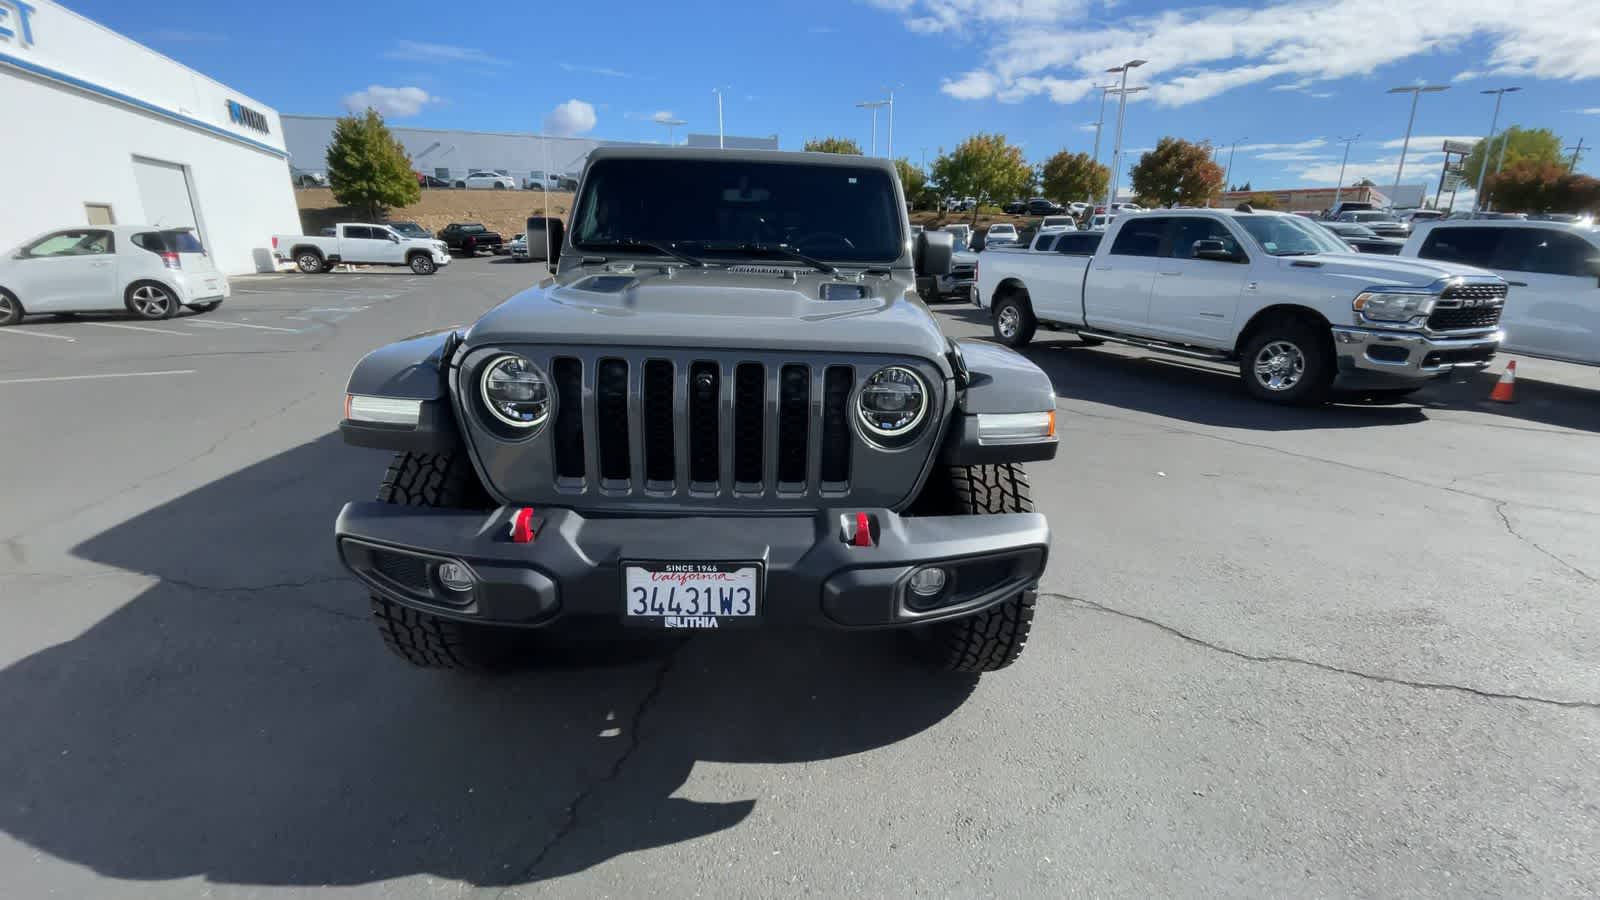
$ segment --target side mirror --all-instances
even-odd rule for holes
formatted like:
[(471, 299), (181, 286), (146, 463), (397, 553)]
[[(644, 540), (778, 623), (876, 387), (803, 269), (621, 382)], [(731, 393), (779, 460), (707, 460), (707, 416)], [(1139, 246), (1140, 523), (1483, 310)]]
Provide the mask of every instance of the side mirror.
[(1202, 239), (1194, 242), (1192, 246), (1192, 258), (1216, 261), (1234, 262), (1237, 258), (1233, 251), (1229, 250), (1221, 240), (1211, 239)]
[(564, 239), (564, 223), (557, 217), (531, 217), (527, 219), (524, 239), (527, 245), (530, 260), (545, 261), (552, 265), (558, 262)]
[(925, 231), (918, 235), (914, 247), (913, 260), (916, 274), (920, 276), (939, 276), (948, 275), (953, 268), (954, 236), (948, 232), (935, 232)]
[(393, 243), (397, 244), (401, 242), (400, 236), (392, 232), (388, 232), (388, 239)]

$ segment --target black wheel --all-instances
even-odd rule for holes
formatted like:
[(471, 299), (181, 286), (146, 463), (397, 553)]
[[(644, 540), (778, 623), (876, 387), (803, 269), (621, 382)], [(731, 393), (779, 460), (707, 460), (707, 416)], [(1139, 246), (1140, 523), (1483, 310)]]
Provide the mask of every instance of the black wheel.
[[(1036, 602), (1034, 591), (1025, 591), (973, 615), (929, 625), (906, 633), (914, 652), (932, 665), (948, 671), (981, 673), (1002, 669), (1019, 659), (1030, 633)], [(990, 465), (953, 467), (945, 470), (943, 482), (928, 485), (934, 492), (926, 508), (945, 515), (978, 515), (1033, 511), (1027, 474), (1019, 464)]]
[(410, 268), (415, 273), (421, 275), (432, 275), (436, 270), (436, 265), (430, 255), (421, 253), (417, 253), (412, 255), (409, 261)]
[(296, 264), (301, 273), (313, 274), (325, 271), (324, 266), (324, 261), (320, 254), (313, 251), (301, 251), (296, 257)]
[(1255, 331), (1246, 342), (1240, 357), (1241, 378), (1247, 391), (1256, 398), (1285, 405), (1311, 405), (1323, 402), (1327, 398), (1335, 373), (1331, 339), (1325, 328), (1319, 329), (1296, 319), (1279, 319), (1265, 324)]
[(496, 182), (494, 186), (494, 190), (504, 190), (506, 186), (502, 183)]
[(21, 321), (25, 313), (22, 305), (16, 296), (8, 291), (0, 288), (0, 327), (16, 324)]
[(147, 320), (158, 320), (171, 318), (181, 306), (176, 296), (165, 286), (151, 282), (142, 282), (129, 287), (125, 297), (125, 305), (130, 312), (139, 318)]
[(994, 334), (999, 341), (1010, 347), (1019, 348), (1027, 345), (1033, 338), (1037, 328), (1037, 321), (1031, 309), (1031, 304), (1025, 291), (1010, 291), (997, 298), (992, 312)]
[(207, 313), (213, 311), (219, 307), (222, 301), (216, 300), (193, 304), (190, 308), (202, 313)]
[[(397, 604), (378, 595), (371, 595), (371, 608), (378, 631), (391, 651), (407, 662), (418, 667), (478, 671), (491, 671), (503, 668), (511, 660), (514, 648), (510, 636), (497, 629), (444, 619)], [(455, 508), (486, 508), (490, 503), (464, 453), (437, 454), (397, 453), (388, 468), (377, 496), (378, 501), (402, 505)]]

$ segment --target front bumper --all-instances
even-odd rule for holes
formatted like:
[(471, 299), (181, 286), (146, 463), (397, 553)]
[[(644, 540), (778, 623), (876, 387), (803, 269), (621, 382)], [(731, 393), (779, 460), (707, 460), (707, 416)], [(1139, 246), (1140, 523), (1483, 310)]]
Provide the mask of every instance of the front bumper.
[[(761, 567), (759, 613), (756, 620), (722, 620), (728, 624), (789, 624), (851, 628), (903, 627), (970, 614), (1036, 587), (1046, 565), (1050, 535), (1043, 515), (1035, 513), (940, 517), (903, 517), (887, 509), (864, 510), (872, 524), (873, 547), (852, 546), (847, 530), (860, 510), (827, 510), (809, 516), (767, 517), (597, 518), (564, 509), (540, 510), (541, 522), (533, 541), (518, 544), (509, 539), (513, 508), (485, 512), (418, 508), (377, 502), (347, 503), (336, 521), (336, 542), (341, 561), (369, 587), (394, 601), (442, 617), (506, 626), (543, 627), (577, 615), (625, 619), (624, 564), (633, 562), (754, 563)], [(927, 565), (941, 565), (949, 575), (944, 593), (933, 603), (920, 603), (906, 588), (912, 572)], [(438, 582), (436, 567), (448, 560), (465, 564), (477, 577), (471, 592), (451, 593)], [(628, 617), (629, 623), (661, 626), (661, 618)]]
[(1495, 331), (1469, 337), (1434, 338), (1415, 332), (1398, 332), (1352, 326), (1334, 325), (1332, 331), (1337, 355), (1339, 376), (1348, 380), (1375, 380), (1397, 382), (1429, 380), (1457, 371), (1473, 371), (1485, 368), (1489, 365), (1503, 338), (1503, 331)]
[(453, 258), (448, 250), (435, 251), (432, 255), (433, 260), (437, 266), (441, 266), (448, 265), (452, 262)]

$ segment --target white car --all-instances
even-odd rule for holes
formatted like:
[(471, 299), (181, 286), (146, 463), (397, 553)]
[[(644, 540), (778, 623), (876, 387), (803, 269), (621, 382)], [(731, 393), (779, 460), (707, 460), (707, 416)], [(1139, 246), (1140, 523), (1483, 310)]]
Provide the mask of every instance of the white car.
[(464, 179), (463, 186), (468, 189), (484, 189), (505, 190), (516, 189), (518, 183), (514, 177), (493, 172), (475, 172), (470, 174)]
[(1489, 270), (1506, 279), (1509, 289), (1500, 323), (1505, 332), (1503, 352), (1589, 365), (1600, 365), (1600, 230), (1550, 221), (1479, 220), (1420, 223), (1400, 252), (1401, 256), (1463, 264)]
[(985, 236), (985, 246), (997, 246), (1002, 243), (1017, 243), (1019, 239), (1018, 232), (1014, 225), (1007, 223), (997, 223), (988, 227)]
[(330, 233), (315, 236), (292, 234), (272, 235), (271, 242), (273, 254), (280, 262), (293, 262), (301, 272), (309, 274), (328, 272), (340, 264), (407, 266), (418, 275), (433, 275), (439, 267), (449, 265), (452, 259), (446, 243), (431, 237), (419, 238), (405, 237), (386, 225), (367, 223), (338, 223)]
[(1045, 216), (1041, 221), (1038, 232), (1045, 232), (1070, 230), (1076, 227), (1073, 218), (1069, 215)]
[(1069, 212), (1076, 216), (1082, 217), (1082, 214), (1090, 210), (1090, 204), (1082, 201), (1075, 201), (1067, 204)]
[(525, 233), (519, 233), (512, 238), (508, 245), (510, 255), (515, 261), (520, 262), (526, 261), (529, 259), (527, 238)]
[(125, 310), (142, 319), (168, 319), (184, 307), (210, 312), (231, 295), (228, 277), (219, 271), (192, 230), (133, 225), (64, 228), (45, 233), (18, 246), (0, 260), (0, 326), (14, 324), (29, 314), (96, 312)]
[(1088, 231), (1104, 232), (1108, 227), (1114, 217), (1106, 214), (1095, 214), (1089, 219)]

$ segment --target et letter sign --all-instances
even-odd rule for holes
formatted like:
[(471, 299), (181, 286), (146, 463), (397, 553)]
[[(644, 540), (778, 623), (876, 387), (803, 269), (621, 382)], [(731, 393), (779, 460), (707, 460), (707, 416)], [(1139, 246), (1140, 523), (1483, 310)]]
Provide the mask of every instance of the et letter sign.
[(36, 8), (22, 0), (0, 0), (0, 47), (11, 45), (27, 47), (34, 45), (32, 18)]

